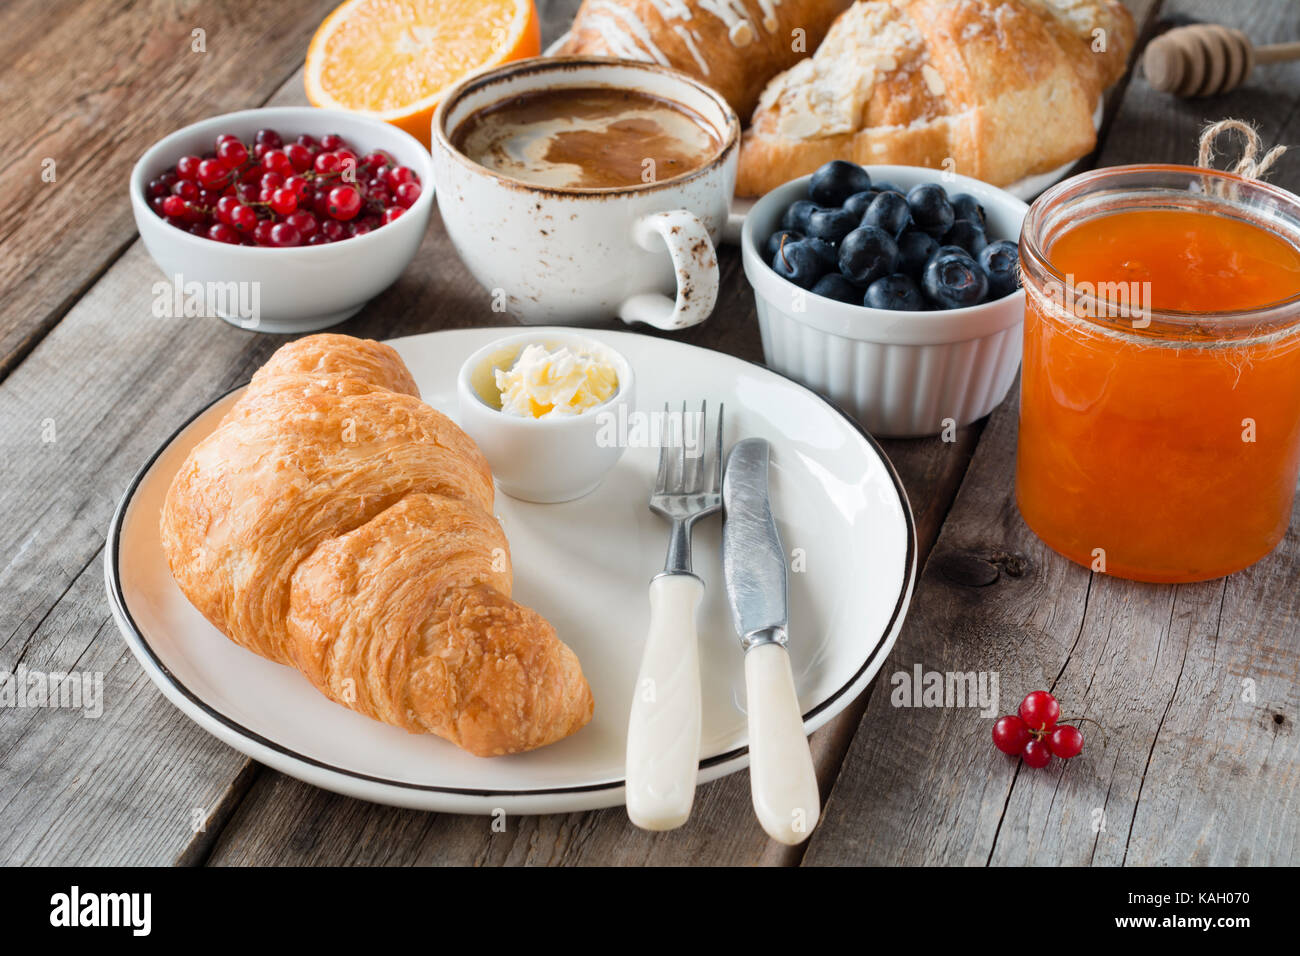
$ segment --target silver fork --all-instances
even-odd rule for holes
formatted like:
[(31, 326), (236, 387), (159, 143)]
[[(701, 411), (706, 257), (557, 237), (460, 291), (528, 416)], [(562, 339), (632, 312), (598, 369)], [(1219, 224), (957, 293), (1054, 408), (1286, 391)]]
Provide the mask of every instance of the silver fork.
[(684, 824), (691, 810), (699, 760), (701, 708), (696, 618), (705, 583), (691, 571), (691, 532), (698, 520), (720, 511), (723, 467), (723, 405), (719, 407), (712, 462), (707, 459), (708, 431), (707, 403), (702, 403), (699, 454), (687, 456), (687, 406), (683, 403), (680, 446), (675, 453), (666, 431), (670, 417), (666, 403), (660, 431), (660, 456), (656, 482), (649, 501), (651, 511), (672, 522), (665, 568), (650, 582), (651, 620), (633, 698), (627, 741), (626, 801), (629, 818), (637, 826), (651, 830), (668, 830)]

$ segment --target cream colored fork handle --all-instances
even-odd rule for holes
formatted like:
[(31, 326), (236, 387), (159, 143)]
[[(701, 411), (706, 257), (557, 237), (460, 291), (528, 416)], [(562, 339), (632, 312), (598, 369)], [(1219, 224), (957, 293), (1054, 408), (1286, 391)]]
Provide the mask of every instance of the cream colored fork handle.
[(651, 620), (633, 699), (627, 737), (626, 802), (629, 817), (636, 826), (649, 830), (668, 830), (682, 825), (690, 814), (698, 769), (701, 726), (701, 698), (696, 623), (696, 614), (705, 588), (699, 578), (689, 574), (662, 574), (649, 584)]
[(819, 814), (819, 791), (792, 674), (788, 651), (779, 643), (753, 645), (745, 654), (751, 788), (754, 809), (762, 827), (772, 838), (788, 845), (795, 845), (806, 839), (816, 824)]

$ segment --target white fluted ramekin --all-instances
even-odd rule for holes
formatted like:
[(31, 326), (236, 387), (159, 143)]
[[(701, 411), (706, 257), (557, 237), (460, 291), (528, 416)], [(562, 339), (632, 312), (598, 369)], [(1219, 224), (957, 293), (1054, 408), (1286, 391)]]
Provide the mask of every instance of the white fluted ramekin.
[[(806, 293), (771, 269), (761, 249), (791, 203), (806, 196), (807, 175), (775, 189), (759, 200), (745, 218), (741, 241), (744, 270), (754, 290), (766, 365), (820, 392), (854, 415), (873, 434), (888, 437), (917, 437), (939, 434), (951, 423), (959, 427), (985, 416), (1002, 401), (1015, 377), (1021, 359), (1024, 300), (1023, 291), (973, 307), (941, 311), (907, 312), (873, 309)], [(974, 179), (916, 166), (867, 166), (873, 181), (891, 182), (905, 190), (924, 182), (937, 182), (949, 192), (973, 194), (985, 208), (989, 238), (1017, 241), (1028, 205), (1006, 191)]]

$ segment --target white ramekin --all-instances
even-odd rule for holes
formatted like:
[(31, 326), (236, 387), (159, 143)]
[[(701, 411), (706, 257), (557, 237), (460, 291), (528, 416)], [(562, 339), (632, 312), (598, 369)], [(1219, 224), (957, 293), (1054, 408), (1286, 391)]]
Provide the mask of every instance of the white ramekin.
[[(754, 290), (766, 365), (822, 393), (855, 416), (873, 434), (888, 437), (919, 437), (941, 433), (950, 421), (958, 427), (983, 417), (1002, 401), (1014, 379), (1021, 359), (1024, 292), (969, 308), (926, 312), (903, 312), (873, 309), (806, 293), (771, 269), (760, 251), (791, 202), (806, 197), (807, 175), (777, 188), (759, 200), (745, 218), (741, 241), (744, 270)], [(973, 194), (985, 208), (990, 239), (1018, 240), (1027, 205), (1007, 192), (980, 181), (936, 170), (902, 166), (867, 166), (873, 181), (890, 182), (906, 190), (922, 182), (937, 182), (949, 192)]]
[[(499, 489), (512, 497), (536, 503), (556, 503), (576, 499), (593, 491), (623, 454), (624, 444), (609, 438), (612, 423), (634, 406), (634, 377), (631, 365), (621, 353), (596, 340), (559, 328), (532, 331), (501, 338), (474, 352), (462, 365), (457, 382), (460, 425), (485, 454)], [(551, 350), (561, 347), (586, 350), (612, 363), (618, 378), (617, 391), (607, 402), (575, 415), (535, 419), (507, 415), (487, 401), (496, 388), (493, 370), (509, 368), (524, 348), (535, 343)]]
[[(149, 253), (167, 278), (179, 287), (248, 287), (256, 289), (257, 315), (234, 315), (217, 306), (216, 314), (237, 327), (263, 332), (294, 333), (313, 332), (344, 321), (395, 280), (413, 259), (425, 233), (433, 204), (434, 185), (431, 155), (414, 137), (387, 123), (354, 113), (306, 107), (276, 107), (241, 111), (212, 117), (176, 131), (149, 148), (135, 165), (130, 179), (130, 196), (136, 225)], [(400, 218), (367, 234), (325, 245), (270, 248), (223, 244), (172, 226), (151, 209), (145, 197), (146, 184), (187, 153), (200, 154), (211, 149), (218, 134), (231, 133), (249, 143), (259, 128), (273, 128), (290, 142), (297, 135), (337, 133), (363, 153), (382, 148), (419, 175), (423, 193)]]

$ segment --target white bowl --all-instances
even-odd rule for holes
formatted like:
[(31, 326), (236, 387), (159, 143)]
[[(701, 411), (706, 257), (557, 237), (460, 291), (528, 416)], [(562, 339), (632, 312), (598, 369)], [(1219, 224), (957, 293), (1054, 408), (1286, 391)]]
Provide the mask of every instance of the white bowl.
[[(761, 249), (791, 203), (806, 196), (808, 176), (787, 183), (762, 197), (745, 219), (741, 241), (744, 270), (754, 290), (766, 365), (822, 393), (854, 415), (874, 434), (891, 437), (917, 437), (938, 434), (950, 424), (958, 427), (983, 417), (1002, 401), (1015, 377), (1021, 358), (1024, 299), (1022, 291), (977, 306), (943, 311), (909, 312), (873, 309), (806, 293), (773, 271)], [(937, 182), (950, 193), (970, 193), (985, 207), (989, 238), (1017, 241), (1028, 206), (1013, 195), (981, 181), (930, 169), (901, 166), (866, 166), (873, 181), (886, 181), (907, 189), (924, 182)]]
[[(342, 322), (394, 281), (412, 260), (425, 233), (433, 202), (433, 171), (430, 153), (412, 136), (389, 124), (352, 113), (306, 107), (280, 107), (240, 111), (213, 117), (183, 128), (156, 143), (137, 162), (130, 178), (130, 196), (137, 228), (152, 258), (175, 287), (202, 289), (213, 312), (240, 328), (279, 333), (311, 332)], [(230, 245), (195, 236), (168, 223), (148, 206), (146, 184), (187, 153), (201, 154), (212, 149), (217, 135), (230, 132), (249, 142), (259, 128), (273, 128), (290, 142), (296, 135), (337, 133), (363, 153), (381, 148), (419, 175), (423, 194), (400, 218), (369, 233), (328, 245), (271, 248)], [(242, 292), (245, 306), (257, 300), (255, 314), (234, 306)]]
[[(499, 488), (509, 496), (532, 502), (553, 503), (577, 499), (593, 491), (622, 455), (626, 444), (616, 438), (623, 432), (617, 427), (634, 405), (634, 375), (630, 364), (619, 352), (600, 342), (562, 329), (540, 329), (496, 340), (473, 353), (462, 365), (457, 382), (460, 425), (486, 455)], [(509, 368), (526, 345), (539, 344), (550, 350), (565, 346), (585, 350), (608, 360), (616, 370), (619, 385), (614, 395), (604, 403), (576, 415), (532, 419), (505, 414), (489, 400), (497, 396), (493, 370)]]

